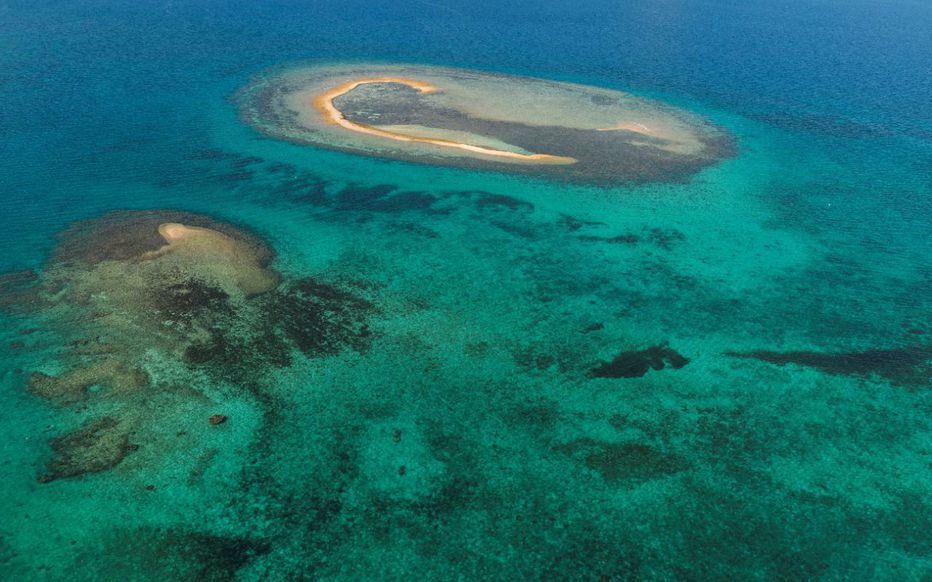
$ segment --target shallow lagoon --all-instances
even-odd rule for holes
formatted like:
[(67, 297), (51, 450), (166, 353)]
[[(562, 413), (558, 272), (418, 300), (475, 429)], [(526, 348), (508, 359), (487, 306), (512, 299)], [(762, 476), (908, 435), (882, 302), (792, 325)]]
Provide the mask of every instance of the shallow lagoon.
[[(282, 277), (275, 291), (223, 301), (207, 292), (209, 327), (230, 339), (190, 352), (123, 327), (106, 329), (146, 372), (148, 391), (112, 398), (101, 384), (75, 402), (56, 404), (28, 390), (30, 373), (56, 376), (99, 357), (98, 301), (129, 305), (110, 293), (49, 306), (28, 301), (37, 283), (27, 276), (5, 279), (3, 344), (0, 574), (9, 579), (133, 576), (152, 579), (439, 578), (785, 578), (922, 579), (929, 570), (929, 476), (930, 150), (920, 91), (929, 16), (922, 6), (883, 13), (861, 3), (808, 17), (842, 36), (829, 44), (804, 25), (765, 43), (772, 21), (796, 22), (790, 8), (749, 8), (727, 15), (688, 4), (681, 13), (586, 4), (560, 35), (520, 7), (369, 6), (368, 17), (347, 23), (345, 3), (311, 13), (282, 6), (221, 11), (203, 5), (159, 10), (79, 3), (65, 8), (12, 7), (3, 90), (3, 270), (38, 272), (39, 282), (61, 270), (60, 234), (81, 219), (98, 226), (78, 232), (104, 233), (112, 210), (183, 211), (205, 218), (160, 214), (155, 224), (228, 225), (275, 251), (267, 267)], [(309, 57), (430, 63), (528, 75), (638, 92), (704, 115), (736, 136), (738, 155), (683, 181), (611, 187), (569, 185), (531, 177), (385, 161), (266, 139), (241, 122), (230, 96), (260, 70)], [(135, 423), (125, 438), (96, 439), (125, 454), (106, 470), (42, 480), (75, 440), (60, 439), (104, 417)], [(895, 68), (861, 51), (890, 45), (896, 39)], [(324, 314), (329, 336), (291, 314)], [(150, 326), (154, 311), (131, 309), (128, 322)], [(287, 349), (267, 352), (234, 349), (238, 340)], [(502, 34), (503, 21), (520, 22), (518, 36)], [(331, 343), (298, 343), (301, 337), (331, 337)], [(424, 36), (416, 43), (403, 40), (414, 26)], [(248, 38), (246, 50), (230, 50), (231, 40)], [(689, 45), (698, 62), (673, 49)], [(162, 308), (192, 306), (175, 298)], [(48, 287), (45, 299), (66, 298)]]

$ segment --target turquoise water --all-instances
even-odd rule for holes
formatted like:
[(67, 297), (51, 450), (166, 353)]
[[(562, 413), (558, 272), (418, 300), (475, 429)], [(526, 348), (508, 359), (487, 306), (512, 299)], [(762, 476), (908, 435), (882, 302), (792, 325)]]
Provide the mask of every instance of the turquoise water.
[[(178, 209), (249, 229), (273, 248), (285, 291), (308, 279), (343, 289), (369, 306), (337, 299), (326, 308), (370, 330), (363, 341), (339, 325), (326, 331), (335, 349), (291, 353), (287, 365), (264, 357), (262, 336), (227, 360), (201, 366), (136, 334), (113, 338), (150, 377), (146, 392), (125, 401), (102, 390), (75, 404), (52, 403), (26, 390), (31, 372), (65, 373), (74, 363), (75, 343), (94, 335), (77, 304), (44, 308), (3, 285), (0, 355), (0, 577), (11, 580), (58, 579), (782, 579), (924, 580), (932, 573), (932, 391), (932, 11), (928, 3), (855, 1), (575, 3), (483, 2), (466, 5), (438, 2), (218, 3), (6, 3), (0, 10), (0, 271), (54, 275), (56, 236), (74, 222), (120, 210)], [(735, 135), (738, 154), (683, 181), (606, 188), (360, 157), (267, 139), (240, 121), (231, 94), (270, 67), (303, 62), (411, 62), (535, 76), (631, 91), (702, 114)], [(133, 450), (107, 469), (41, 482), (56, 454), (53, 440), (105, 415), (134, 421)]]

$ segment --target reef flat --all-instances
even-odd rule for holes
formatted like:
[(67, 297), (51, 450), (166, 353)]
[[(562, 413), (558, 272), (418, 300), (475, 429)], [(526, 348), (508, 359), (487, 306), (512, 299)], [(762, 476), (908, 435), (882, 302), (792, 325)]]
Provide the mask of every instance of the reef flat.
[[(930, 356), (924, 323), (898, 320), (899, 341), (836, 345), (833, 327), (807, 342), (786, 342), (779, 325), (794, 318), (796, 303), (772, 300), (785, 281), (739, 294), (728, 288), (704, 288), (679, 260), (735, 266), (687, 222), (645, 221), (641, 212), (618, 224), (546, 207), (549, 197), (476, 190), (409, 190), (389, 183), (369, 185), (337, 181), (276, 161), (205, 151), (192, 157), (192, 169), (208, 162), (231, 203), (261, 190), (263, 212), (201, 214), (162, 210), (111, 213), (72, 224), (38, 268), (0, 277), (0, 301), (10, 313), (8, 393), (11, 439), (22, 452), (4, 470), (14, 494), (2, 539), (10, 579), (94, 577), (104, 574), (141, 580), (296, 579), (310, 575), (345, 580), (386, 571), (395, 580), (416, 569), (427, 580), (512, 578), (555, 579), (755, 576), (792, 579), (817, 576), (836, 552), (856, 561), (874, 530), (885, 536), (863, 561), (927, 555), (924, 444), (914, 436), (927, 425)], [(804, 281), (820, 297), (832, 293), (834, 281), (821, 275)], [(917, 460), (913, 478), (889, 469), (898, 456)], [(779, 254), (751, 263), (765, 281)], [(227, 173), (247, 165), (254, 177), (233, 183)], [(884, 306), (870, 286), (858, 305)], [(860, 446), (830, 451), (842, 433)], [(721, 330), (723, 313), (745, 324)], [(799, 475), (800, 454), (813, 468)], [(728, 253), (745, 253), (737, 238)], [(759, 320), (776, 334), (760, 333)]]
[(538, 174), (584, 182), (598, 183), (679, 180), (731, 154), (734, 146), (726, 133), (697, 115), (651, 100), (612, 90), (547, 80), (443, 68), (407, 65), (329, 65), (298, 68), (261, 75), (235, 95), (243, 119), (267, 135), (286, 140), (369, 155), (452, 166)]
[[(370, 334), (363, 320), (373, 306), (351, 292), (311, 278), (285, 280), (268, 266), (275, 253), (264, 241), (246, 230), (203, 215), (167, 210), (117, 212), (74, 224), (60, 235), (60, 242), (40, 272), (31, 277), (17, 278), (0, 290), (8, 310), (36, 322), (48, 338), (50, 357), (25, 377), (28, 391), (55, 407), (77, 413), (81, 424), (50, 439), (51, 456), (37, 479), (39, 484), (113, 469), (131, 455), (143, 456), (137, 465), (152, 468), (188, 447), (200, 460), (191, 475), (202, 473), (216, 452), (202, 443), (176, 438), (226, 421), (227, 416), (218, 412), (240, 397), (261, 403), (270, 397), (258, 388), (267, 371), (290, 365), (293, 353), (313, 357), (335, 353), (346, 347), (363, 349)], [(178, 425), (178, 414), (189, 419)]]

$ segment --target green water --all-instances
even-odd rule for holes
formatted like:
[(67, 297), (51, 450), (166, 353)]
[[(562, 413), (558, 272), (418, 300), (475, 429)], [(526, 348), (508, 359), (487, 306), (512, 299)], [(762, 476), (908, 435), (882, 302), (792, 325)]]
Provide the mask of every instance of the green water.
[[(11, 580), (598, 579), (798, 579), (925, 580), (932, 568), (929, 314), (932, 310), (929, 143), (890, 121), (900, 102), (877, 114), (886, 133), (868, 136), (790, 127), (730, 104), (734, 100), (639, 77), (644, 94), (702, 114), (735, 134), (739, 154), (680, 182), (598, 187), (360, 157), (264, 138), (240, 120), (228, 96), (261, 69), (306, 54), (290, 25), (276, 22), (286, 40), (253, 37), (255, 53), (216, 67), (185, 51), (188, 35), (163, 41), (177, 53), (147, 57), (139, 79), (117, 60), (79, 70), (99, 94), (119, 96), (103, 103), (75, 89), (86, 116), (58, 124), (58, 114), (5, 94), (5, 103), (37, 114), (32, 125), (8, 121), (3, 232), (5, 268), (46, 271), (57, 231), (116, 209), (183, 209), (250, 229), (270, 245), (285, 288), (306, 277), (351, 290), (373, 305), (358, 313), (372, 334), (364, 343), (340, 342), (335, 353), (293, 353), (286, 367), (242, 353), (238, 361), (198, 366), (139, 337), (119, 338), (149, 375), (151, 390), (131, 403), (93, 395), (76, 405), (56, 406), (27, 391), (29, 373), (67, 371), (72, 343), (88, 329), (54, 312), (7, 306), (0, 335), (0, 460), (0, 578)], [(40, 483), (54, 452), (49, 441), (103, 415), (120, 415), (131, 409), (143, 427), (129, 437), (138, 448), (107, 470)], [(689, 363), (660, 362), (628, 377), (602, 378), (592, 372), (617, 356), (653, 348), (670, 349)], [(548, 77), (626, 89), (614, 75), (585, 68), (572, 53), (551, 69)], [(491, 57), (474, 47), (474, 67), (541, 75), (546, 63)], [(166, 68), (145, 98), (134, 92), (159, 65)], [(374, 46), (349, 43), (349, 57), (368, 58)], [(217, 32), (205, 56), (222, 55), (225, 37)], [(386, 55), (416, 61), (417, 50), (394, 48)], [(235, 39), (246, 16), (219, 27)], [(207, 422), (214, 413), (228, 416), (220, 426)], [(423, 60), (444, 62), (440, 48)]]

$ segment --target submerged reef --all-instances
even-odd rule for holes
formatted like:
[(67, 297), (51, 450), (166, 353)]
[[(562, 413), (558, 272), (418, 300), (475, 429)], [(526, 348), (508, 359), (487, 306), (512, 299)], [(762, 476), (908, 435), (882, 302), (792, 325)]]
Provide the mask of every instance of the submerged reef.
[(105, 416), (89, 423), (63, 436), (52, 439), (50, 444), (55, 454), (47, 463), (48, 473), (42, 475), (37, 479), (44, 484), (56, 479), (83, 475), (89, 473), (104, 471), (120, 463), (127, 454), (138, 449), (138, 445), (129, 443), (130, 430), (127, 425), (109, 416)]
[(96, 571), (103, 571), (118, 579), (147, 580), (165, 580), (221, 582), (239, 579), (237, 573), (247, 568), (251, 563), (272, 551), (272, 546), (266, 542), (249, 537), (197, 530), (180, 527), (163, 528), (151, 526), (135, 527), (127, 526), (114, 529), (101, 539), (101, 547), (91, 555), (84, 556), (85, 560), (92, 560), (97, 566)]
[(546, 80), (428, 66), (359, 64), (302, 67), (260, 75), (234, 96), (244, 120), (266, 134), (280, 139), (351, 152), (425, 163), (546, 175), (573, 181), (596, 183), (679, 180), (733, 153), (733, 140), (722, 130), (698, 116), (654, 101), (607, 89)]
[(70, 405), (85, 399), (90, 395), (91, 387), (108, 392), (120, 392), (127, 394), (139, 391), (148, 385), (149, 380), (147, 374), (139, 368), (130, 366), (116, 358), (108, 358), (88, 362), (56, 376), (34, 371), (29, 377), (28, 382), (29, 391), (58, 405)]
[(206, 216), (168, 210), (113, 213), (73, 225), (61, 234), (59, 243), (42, 269), (31, 276), (9, 276), (0, 290), (7, 311), (26, 318), (48, 338), (39, 369), (30, 370), (25, 383), (28, 391), (53, 405), (81, 412), (84, 424), (50, 440), (52, 456), (40, 482), (104, 471), (117, 465), (137, 447), (129, 442), (131, 434), (147, 447), (156, 441), (162, 419), (192, 407), (203, 412), (198, 425), (218, 417), (215, 405), (226, 397), (264, 399), (259, 385), (269, 371), (291, 364), (296, 353), (309, 358), (333, 355), (345, 349), (364, 350), (373, 337), (366, 319), (375, 309), (372, 302), (339, 284), (308, 277), (285, 279), (269, 267), (275, 253), (258, 235)]
[(645, 376), (649, 370), (661, 370), (668, 366), (673, 369), (680, 369), (689, 363), (689, 359), (665, 345), (657, 345), (641, 350), (624, 351), (608, 362), (604, 362), (589, 372), (589, 378), (633, 378)]
[[(919, 459), (924, 414), (918, 390), (858, 390), (859, 381), (789, 374), (759, 362), (733, 361), (734, 380), (702, 382), (730, 360), (696, 355), (682, 334), (641, 343), (616, 313), (623, 297), (597, 278), (626, 281), (556, 249), (590, 230), (582, 219), (554, 220), (520, 199), (484, 192), (407, 196), (403, 189), (331, 187), (322, 194), (325, 215), (357, 241), (380, 240), (391, 246), (337, 254), (325, 272), (292, 273), (258, 234), (208, 217), (163, 211), (113, 214), (73, 226), (43, 266), (10, 280), (11, 339), (24, 343), (10, 358), (24, 371), (5, 375), (26, 417), (8, 431), (11, 442), (28, 435), (31, 445), (8, 467), (27, 495), (10, 512), (8, 530), (34, 532), (35, 542), (0, 531), (0, 555), (21, 554), (3, 565), (22, 578), (68, 577), (162, 580), (408, 578), (413, 570), (423, 579), (596, 579), (809, 578), (825, 576), (828, 560), (855, 560), (867, 550), (920, 562), (928, 553), (929, 508), (922, 465), (912, 472), (889, 470), (900, 454)], [(210, 265), (201, 265), (198, 253), (167, 249), (166, 224), (221, 233), (202, 237), (241, 254), (233, 270), (227, 250), (210, 253)], [(436, 230), (438, 239), (389, 233), (384, 227), (408, 222)], [(527, 245), (514, 238), (492, 220), (537, 234)], [(786, 389), (760, 390), (761, 384), (794, 375)], [(671, 314), (662, 288), (650, 308)], [(437, 213), (455, 204), (463, 208), (450, 221)], [(811, 475), (801, 475), (799, 459), (816, 462)], [(633, 231), (645, 246), (654, 244), (645, 228)], [(483, 247), (457, 254), (464, 240)], [(470, 236), (454, 236), (453, 222)]]
[(603, 442), (588, 438), (581, 438), (566, 444), (559, 445), (554, 449), (573, 458), (581, 460), (587, 468), (597, 472), (609, 483), (620, 486), (633, 486), (649, 480), (665, 477), (686, 469), (688, 465), (684, 460), (670, 454), (666, 454), (650, 446), (640, 443), (619, 443)]
[(912, 346), (903, 348), (889, 349), (875, 349), (856, 352), (829, 352), (799, 351), (781, 352), (762, 350), (743, 352), (725, 352), (728, 356), (745, 359), (753, 359), (781, 366), (789, 364), (814, 368), (826, 374), (867, 377), (874, 375), (884, 378), (893, 384), (902, 385), (914, 384), (919, 385), (928, 385), (932, 380), (932, 346)]

